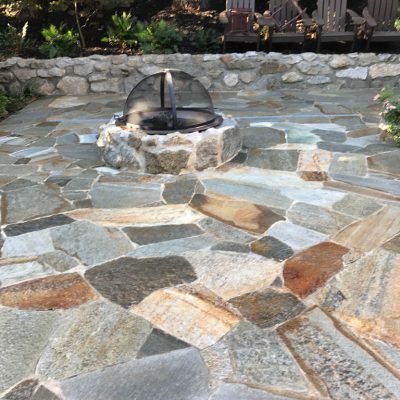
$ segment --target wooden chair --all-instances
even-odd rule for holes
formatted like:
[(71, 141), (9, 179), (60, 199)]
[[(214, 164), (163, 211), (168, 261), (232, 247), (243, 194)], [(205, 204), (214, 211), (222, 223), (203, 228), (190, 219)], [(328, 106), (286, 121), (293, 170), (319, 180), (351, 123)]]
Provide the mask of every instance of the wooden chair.
[[(273, 43), (303, 43), (303, 51), (310, 29), (313, 24), (312, 20), (298, 4), (296, 0), (269, 0), (269, 9), (264, 12), (263, 18), (258, 21), (269, 27), (268, 38), (268, 46), (269, 50), (271, 52)], [(301, 20), (303, 27), (302, 31), (298, 29), (298, 22)]]
[(253, 25), (259, 14), (255, 13), (255, 0), (226, 0), (226, 10), (219, 15), (219, 19), (222, 24), (224, 24), (223, 47), (223, 52), (226, 52), (226, 42), (247, 43), (255, 43), (257, 51), (259, 50), (260, 36), (258, 32), (254, 32)]
[(365, 19), (365, 30), (367, 43), (366, 44), (366, 49), (369, 50), (371, 42), (385, 42), (400, 41), (400, 32), (396, 31), (394, 27), (394, 23), (396, 19), (399, 3), (397, 0), (368, 0), (368, 6), (363, 11), (363, 16)]
[(317, 42), (317, 51), (320, 52), (320, 42), (351, 42), (351, 51), (353, 51), (361, 28), (365, 21), (355, 13), (347, 8), (347, 0), (318, 0), (317, 5), (317, 9), (312, 13), (313, 19), (318, 27)]

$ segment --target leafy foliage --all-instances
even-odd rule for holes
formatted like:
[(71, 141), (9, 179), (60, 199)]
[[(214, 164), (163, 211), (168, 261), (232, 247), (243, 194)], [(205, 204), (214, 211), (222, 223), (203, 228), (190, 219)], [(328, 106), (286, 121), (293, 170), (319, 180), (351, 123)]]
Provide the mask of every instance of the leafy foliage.
[(41, 32), (45, 42), (40, 48), (41, 52), (45, 54), (50, 58), (62, 56), (67, 56), (76, 55), (79, 49), (78, 42), (78, 35), (72, 30), (67, 30), (63, 32), (65, 26), (61, 24), (59, 28), (52, 24), (47, 28), (43, 29)]
[(112, 25), (107, 28), (107, 32), (108, 36), (102, 38), (101, 41), (120, 48), (125, 49), (131, 47), (136, 47), (138, 43), (137, 40), (135, 18), (129, 13), (123, 12), (120, 16), (117, 14), (112, 15)]
[(20, 32), (15, 27), (8, 24), (4, 32), (0, 32), (0, 53), (5, 55), (10, 56), (22, 55), (26, 49), (33, 45), (32, 41), (27, 39), (28, 22), (26, 22)]
[(194, 35), (192, 41), (193, 45), (199, 53), (214, 53), (219, 50), (218, 33), (213, 29), (205, 29), (203, 30), (198, 30)]
[(394, 23), (394, 26), (397, 31), (400, 31), (400, 18), (397, 18)]
[(137, 38), (141, 48), (144, 53), (170, 54), (178, 51), (178, 48), (183, 39), (182, 34), (178, 31), (175, 23), (169, 23), (164, 20), (160, 20), (162, 21), (149, 23), (148, 25), (138, 21), (137, 28)]
[(374, 99), (382, 103), (384, 108), (381, 114), (383, 119), (386, 123), (382, 127), (393, 139), (396, 144), (400, 145), (400, 94), (395, 92), (394, 89), (384, 88)]
[(7, 107), (9, 100), (8, 96), (0, 94), (0, 117), (2, 117), (8, 114)]

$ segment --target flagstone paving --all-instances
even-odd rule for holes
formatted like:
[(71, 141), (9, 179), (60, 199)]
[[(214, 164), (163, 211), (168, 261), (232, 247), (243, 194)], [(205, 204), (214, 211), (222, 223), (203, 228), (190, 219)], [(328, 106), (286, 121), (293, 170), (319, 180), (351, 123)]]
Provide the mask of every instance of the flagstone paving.
[(215, 105), (238, 120), (242, 136), (243, 151), (223, 166), (179, 176), (162, 174), (154, 175), (110, 168), (103, 161), (95, 143), (99, 127), (123, 108), (125, 97), (111, 94), (76, 97), (44, 97), (0, 123), (0, 400), (289, 400), (400, 399), (400, 148), (380, 140), (379, 117), (371, 89), (323, 93), (312, 89), (308, 91), (213, 93)]

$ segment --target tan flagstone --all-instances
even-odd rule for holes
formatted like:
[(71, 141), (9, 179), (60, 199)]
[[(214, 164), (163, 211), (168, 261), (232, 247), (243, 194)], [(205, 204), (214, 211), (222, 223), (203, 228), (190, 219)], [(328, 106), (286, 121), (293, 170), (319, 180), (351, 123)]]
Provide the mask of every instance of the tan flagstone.
[(209, 197), (201, 194), (197, 194), (193, 198), (190, 204), (193, 208), (207, 215), (236, 227), (255, 233), (263, 233), (276, 222), (284, 219), (265, 206), (259, 205), (244, 201), (240, 201)]
[(378, 247), (400, 231), (400, 208), (391, 206), (387, 206), (376, 213), (371, 215), (364, 219), (356, 222), (343, 229), (332, 237), (333, 241), (346, 247), (352, 248), (366, 252)]
[(84, 220), (93, 222), (100, 225), (109, 227), (128, 226), (156, 225), (169, 224), (182, 224), (194, 222), (204, 218), (204, 216), (194, 211), (186, 205), (164, 205), (166, 206), (154, 207), (112, 209), (96, 208), (89, 209), (85, 208), (72, 211), (66, 214), (77, 220)]
[(231, 252), (203, 251), (185, 253), (185, 258), (191, 263), (195, 270), (198, 277), (199, 282), (226, 300), (239, 296), (246, 293), (269, 287), (273, 282), (282, 273), (282, 264), (274, 260), (254, 255), (243, 254)]
[(141, 316), (149, 321), (158, 328), (178, 338), (199, 348), (205, 348), (215, 343), (235, 326), (239, 323), (240, 317), (227, 308), (220, 302), (206, 291), (202, 290), (198, 291), (193, 291), (185, 287), (162, 289), (153, 293), (146, 298), (139, 304), (130, 308), (134, 313)]
[(309, 150), (301, 151), (299, 157), (297, 171), (298, 175), (303, 179), (307, 181), (324, 181), (328, 179), (327, 172), (331, 163), (332, 159), (332, 153), (325, 150), (317, 149), (315, 150)]

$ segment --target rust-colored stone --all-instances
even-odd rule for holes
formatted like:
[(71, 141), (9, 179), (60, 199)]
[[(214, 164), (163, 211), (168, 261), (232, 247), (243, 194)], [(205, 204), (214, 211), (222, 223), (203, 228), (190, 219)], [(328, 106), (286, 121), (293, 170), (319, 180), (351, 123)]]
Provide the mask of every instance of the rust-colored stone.
[(71, 308), (82, 304), (97, 297), (95, 293), (82, 277), (76, 273), (65, 274), (32, 280), (0, 289), (0, 305), (22, 309), (40, 310), (63, 309)]
[(329, 178), (327, 172), (323, 171), (302, 171), (298, 172), (299, 177), (305, 181), (327, 181)]
[(342, 267), (342, 256), (347, 253), (349, 249), (331, 242), (323, 242), (307, 249), (294, 256), (285, 263), (283, 274), (285, 282), (285, 286), (297, 295), (303, 298), (307, 296), (323, 285), (327, 280), (338, 272)]

